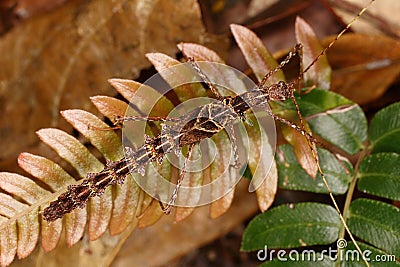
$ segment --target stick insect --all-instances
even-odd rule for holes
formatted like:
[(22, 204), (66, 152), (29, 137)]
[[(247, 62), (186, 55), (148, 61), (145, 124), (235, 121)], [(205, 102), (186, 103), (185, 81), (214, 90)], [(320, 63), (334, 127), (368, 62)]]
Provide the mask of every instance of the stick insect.
[[(107, 187), (114, 184), (122, 184), (127, 175), (134, 172), (144, 175), (145, 166), (153, 161), (161, 163), (165, 155), (186, 146), (188, 150), (184, 164), (170, 199), (164, 206), (160, 201), (161, 207), (165, 214), (169, 214), (174, 206), (181, 186), (187, 171), (187, 165), (191, 158), (194, 146), (204, 139), (208, 138), (225, 129), (233, 137), (233, 124), (238, 121), (246, 121), (246, 112), (250, 109), (256, 107), (265, 107), (266, 103), (293, 100), (300, 122), (300, 126), (278, 116), (268, 109), (265, 110), (274, 119), (294, 129), (303, 135), (306, 139), (316, 164), (335, 208), (347, 232), (361, 254), (362, 252), (350, 231), (333, 196), (332, 190), (326, 180), (325, 175), (320, 166), (315, 145), (320, 144), (310, 133), (306, 131), (300, 111), (294, 95), (305, 73), (318, 61), (368, 8), (376, 0), (371, 0), (336, 37), (311, 63), (302, 70), (301, 65), (299, 77), (294, 81), (287, 83), (283, 81), (267, 86), (266, 83), (270, 77), (280, 70), (296, 56), (302, 57), (302, 44), (297, 44), (277, 67), (265, 75), (257, 87), (250, 91), (234, 96), (223, 96), (203, 72), (195, 60), (190, 57), (186, 57), (211, 92), (217, 101), (197, 108), (179, 117), (125, 117), (117, 118), (115, 122), (120, 123), (132, 120), (162, 121), (162, 132), (153, 138), (146, 137), (143, 145), (136, 150), (130, 147), (125, 148), (126, 156), (120, 160), (113, 162), (109, 161), (101, 172), (88, 174), (81, 184), (69, 186), (66, 192), (61, 195), (46, 208), (43, 213), (44, 220), (53, 221), (79, 207), (84, 207), (89, 199), (95, 196), (101, 196)], [(236, 140), (232, 139), (235, 162), (236, 164), (238, 159)], [(185, 56), (184, 45), (181, 50)], [(368, 262), (364, 261), (368, 267)]]

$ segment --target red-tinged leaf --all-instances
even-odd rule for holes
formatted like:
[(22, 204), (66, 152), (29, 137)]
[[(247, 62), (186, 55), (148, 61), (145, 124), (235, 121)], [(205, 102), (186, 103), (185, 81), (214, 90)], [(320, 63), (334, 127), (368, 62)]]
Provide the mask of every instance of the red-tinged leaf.
[(142, 200), (140, 200), (141, 205), (140, 214), (149, 212), (148, 210), (152, 204), (153, 200), (154, 200), (153, 196), (159, 195), (160, 197), (164, 197), (167, 195), (169, 188), (169, 181), (171, 181), (172, 176), (171, 169), (171, 165), (168, 160), (164, 160), (161, 165), (155, 163), (147, 165), (145, 176), (143, 177), (138, 176), (138, 180), (139, 178), (141, 183), (141, 188), (144, 188), (145, 193)]
[(17, 223), (18, 231), (18, 241), (17, 254), (19, 259), (25, 258), (30, 255), (35, 248), (39, 237), (39, 229), (38, 212), (38, 208), (37, 208), (22, 218), (18, 219)]
[[(323, 49), (315, 33), (311, 27), (304, 20), (297, 16), (295, 27), (296, 34), (296, 38), (297, 42), (303, 45), (303, 69), (307, 68), (320, 53)], [(328, 90), (330, 87), (331, 75), (332, 71), (330, 66), (327, 60), (326, 55), (322, 55), (319, 59), (304, 75), (304, 84), (307, 86), (311, 86), (315, 85), (320, 88)]]
[(108, 130), (102, 131), (97, 129), (104, 129), (109, 126), (94, 115), (88, 112), (81, 110), (75, 109), (77, 110), (66, 110), (61, 112), (62, 116), (76, 129), (86, 137), (101, 153), (107, 160), (117, 161), (123, 157), (122, 145), (120, 140), (118, 136), (115, 132), (111, 130), (107, 131)]
[(51, 222), (45, 221), (43, 218), (41, 221), (41, 245), (43, 249), (45, 252), (49, 252), (53, 250), (57, 245), (60, 239), (62, 230), (62, 220), (58, 220)]
[[(232, 24), (231, 29), (232, 33), (242, 52), (245, 57), (246, 61), (253, 71), (259, 81), (261, 81), (266, 74), (277, 67), (278, 64), (266, 47), (264, 45), (262, 41), (258, 38), (256, 34), (245, 27), (238, 25)], [(285, 81), (285, 77), (282, 71), (280, 70), (271, 76), (267, 82), (268, 85), (274, 84), (280, 81)]]
[[(17, 230), (16, 223), (14, 222), (6, 227), (0, 231), (0, 265), (3, 266), (8, 266), (13, 260), (15, 256), (17, 249)], [(0, 224), (7, 222), (7, 218), (0, 216)]]
[[(37, 243), (39, 235), (38, 209), (36, 208), (24, 216), (19, 216), (17, 219), (18, 239), (18, 243), (17, 254), (19, 258), (23, 258), (29, 255), (34, 249)], [(27, 210), (29, 206), (18, 201), (12, 197), (6, 194), (0, 193), (0, 214), (12, 219), (5, 222), (8, 223), (2, 227), (1, 231), (5, 231), (6, 228), (15, 223), (10, 221), (14, 219), (17, 214), (24, 210)]]
[[(198, 203), (201, 197), (201, 187), (203, 180), (203, 175), (204, 175), (202, 171), (198, 171), (196, 172), (187, 172), (184, 178), (181, 189), (179, 192), (177, 200), (177, 206), (175, 214), (175, 221), (177, 222), (181, 221), (189, 216), (194, 210), (194, 208)], [(201, 170), (203, 163), (201, 156), (201, 152), (199, 146), (195, 146), (192, 155), (192, 161), (189, 168), (196, 170)], [(183, 166), (183, 159), (180, 165)]]
[[(313, 178), (315, 178), (318, 172), (318, 167), (314, 158), (314, 155), (311, 150), (309, 144), (307, 140), (303, 135), (293, 128), (286, 125), (282, 125), (282, 132), (284, 137), (286, 141), (294, 147), (294, 152), (299, 162), (302, 167), (307, 173), (309, 175)], [(286, 112), (285, 117), (291, 121), (297, 123), (300, 121), (296, 115), (297, 113)], [(306, 131), (310, 133), (310, 130), (307, 122), (303, 120)], [(313, 148), (315, 152), (317, 151), (315, 144), (312, 144)]]
[(33, 204), (41, 198), (51, 193), (45, 190), (39, 186), (30, 179), (20, 175), (19, 174), (3, 172), (4, 173), (0, 173), (0, 188), (9, 193), (19, 197), (28, 203)]
[(142, 198), (140, 210), (140, 214), (143, 214), (150, 205), (154, 199), (154, 198), (146, 193), (142, 193), (144, 194)]
[[(116, 117), (124, 117), (128, 115), (133, 116), (142, 116), (137, 111), (130, 107), (124, 102), (120, 100), (111, 97), (103, 96), (96, 96), (91, 98), (91, 100), (98, 109), (104, 115), (112, 121), (115, 121)], [(133, 127), (123, 127), (124, 136), (128, 135), (130, 140), (133, 144), (140, 145), (143, 143), (143, 136), (137, 134), (137, 130), (135, 133), (135, 129), (130, 129)], [(139, 121), (134, 123), (137, 129), (145, 127), (145, 121)]]
[[(18, 162), (20, 166), (29, 173), (44, 182), (55, 191), (64, 187), (68, 184), (72, 184), (75, 180), (57, 164), (45, 158), (27, 153), (21, 153), (18, 158)], [(86, 218), (87, 214), (86, 209), (78, 209), (66, 215), (65, 227), (66, 231), (66, 241), (69, 246), (71, 246), (80, 240), (83, 235), (86, 224)], [(46, 249), (52, 249), (54, 245), (52, 241), (51, 243), (45, 244)]]
[(126, 79), (112, 78), (113, 79), (108, 79), (108, 82), (123, 96), (126, 100), (131, 101), (135, 96), (136, 92), (143, 86), (147, 86), (133, 80)]
[(108, 187), (104, 192), (104, 194), (100, 197), (95, 197), (90, 200), (90, 215), (89, 219), (88, 228), (89, 239), (92, 241), (97, 239), (102, 236), (107, 229), (111, 215), (112, 209), (112, 188)]
[(86, 224), (87, 222), (87, 211), (86, 209), (82, 209), (78, 208), (80, 209), (76, 209), (70, 213), (65, 215), (65, 236), (66, 242), (68, 246), (71, 246), (77, 243), (82, 237), (84, 233)]
[(39, 179), (47, 185), (54, 191), (64, 187), (68, 184), (75, 182), (75, 180), (65, 171), (59, 165), (48, 159), (43, 157), (24, 152), (20, 154), (18, 158), (18, 165), (28, 173)]
[(232, 145), (229, 140), (228, 136), (225, 132), (221, 132), (216, 135), (213, 138), (216, 148), (216, 153), (214, 161), (210, 167), (211, 192), (211, 196), (214, 201), (210, 204), (210, 217), (214, 219), (218, 217), (227, 211), (231, 205), (233, 199), (236, 182), (241, 177), (237, 177), (236, 169), (229, 165), (233, 163), (231, 160), (233, 151), (232, 150)]
[(176, 207), (175, 218), (175, 222), (179, 222), (183, 220), (191, 215), (195, 209), (195, 207)]
[(174, 106), (168, 99), (159, 92), (151, 87), (131, 80), (121, 79), (108, 79), (109, 83), (130, 102), (136, 106), (142, 113), (151, 116), (167, 116)]
[(234, 195), (235, 190), (233, 187), (233, 189), (224, 195), (224, 196), (217, 200), (211, 203), (210, 208), (210, 218), (214, 219), (217, 218), (222, 215), (230, 208)]
[[(113, 206), (112, 215), (109, 226), (111, 236), (112, 235), (116, 235), (122, 233), (126, 228), (134, 219), (138, 210), (141, 205), (139, 201), (140, 189), (134, 180), (130, 175), (125, 178), (125, 183), (116, 187), (115, 194), (115, 198), (113, 202)], [(137, 175), (136, 173), (132, 175)]]
[(154, 199), (153, 198), (150, 204), (143, 212), (139, 219), (138, 224), (138, 228), (142, 228), (150, 226), (157, 222), (164, 214), (160, 206), (158, 201)]
[(104, 96), (93, 96), (95, 97), (90, 97), (90, 98), (92, 102), (101, 113), (112, 121), (115, 121), (116, 116), (122, 117), (124, 116), (128, 107), (128, 104), (118, 99), (112, 97)]
[[(243, 75), (236, 70), (226, 65), (225, 65), (223, 60), (213, 51), (203, 46), (197, 44), (187, 43), (182, 43), (177, 46), (187, 56), (195, 59), (197, 64), (201, 70), (214, 85), (223, 85), (217, 88), (219, 89), (221, 95), (234, 95), (248, 91), (244, 85), (242, 79), (237, 75)], [(216, 64), (210, 64), (209, 62), (212, 62)]]
[(256, 192), (258, 203), (261, 211), (266, 211), (273, 202), (277, 192), (278, 176), (276, 164), (274, 160), (274, 153), (267, 135), (264, 129), (260, 128), (256, 119), (251, 119), (254, 125), (251, 127), (247, 125), (245, 127), (249, 138), (248, 155), (248, 164), (252, 177), (251, 183), (248, 190), (251, 192), (255, 190)]
[(190, 57), (197, 61), (206, 61), (219, 63), (223, 64), (225, 63), (224, 61), (216, 52), (201, 45), (193, 43), (182, 43), (177, 45), (179, 49), (185, 56)]
[(36, 132), (41, 140), (57, 152), (57, 154), (70, 163), (78, 172), (81, 177), (85, 177), (88, 172), (97, 172), (102, 170), (103, 166), (100, 161), (89, 152), (89, 150), (76, 139), (63, 131), (56, 129), (49, 128), (47, 129), (42, 129)]
[[(275, 161), (272, 161), (272, 164), (266, 177), (259, 187), (256, 190), (257, 201), (260, 209), (263, 212), (267, 210), (272, 204), (274, 202), (275, 196), (277, 192), (278, 186), (278, 176), (277, 167)], [(254, 180), (254, 175), (253, 178)]]
[(200, 84), (196, 83), (188, 83), (193, 80), (194, 70), (187, 68), (187, 64), (183, 64), (176, 60), (164, 54), (160, 53), (149, 53), (145, 55), (148, 59), (154, 66), (164, 80), (173, 88), (181, 102), (184, 102), (193, 98), (204, 96), (206, 96), (206, 92), (204, 88)]

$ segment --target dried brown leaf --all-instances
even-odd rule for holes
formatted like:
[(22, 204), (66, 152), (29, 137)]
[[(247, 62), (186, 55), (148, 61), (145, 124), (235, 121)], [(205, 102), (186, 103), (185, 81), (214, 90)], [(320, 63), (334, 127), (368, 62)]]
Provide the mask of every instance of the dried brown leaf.
[[(295, 155), (301, 166), (312, 178), (315, 178), (318, 172), (318, 167), (315, 161), (314, 156), (309, 146), (309, 144), (305, 136), (304, 136), (293, 128), (286, 125), (282, 125), (282, 132), (287, 142), (293, 146)], [(287, 119), (295, 123), (299, 124), (299, 119), (296, 113), (287, 111), (284, 116)], [(303, 120), (306, 131), (310, 133), (310, 129), (307, 122)], [(316, 146), (313, 142), (312, 145), (316, 152)]]
[[(188, 43), (182, 43), (177, 46), (185, 55), (192, 58), (197, 61), (197, 63), (202, 71), (214, 85), (224, 85), (216, 89), (223, 90), (218, 92), (222, 95), (234, 95), (238, 93), (242, 93), (246, 91), (246, 88), (242, 82), (239, 82), (240, 77), (237, 77), (237, 72), (229, 67), (225, 63), (218, 54), (214, 51), (204, 46), (198, 44)], [(207, 62), (219, 63), (217, 64), (208, 64)], [(205, 63), (198, 61), (206, 61)]]
[[(396, 79), (400, 73), (400, 65), (398, 61), (400, 57), (400, 41), (389, 37), (381, 36), (375, 36), (360, 34), (345, 34), (328, 52), (329, 62), (334, 70), (332, 78), (332, 90), (342, 95), (359, 104), (364, 104), (371, 103), (384, 94), (387, 89)], [(324, 45), (333, 40), (332, 37), (323, 41)]]
[(177, 45), (179, 49), (184, 55), (192, 58), (196, 61), (206, 61), (220, 63), (222, 64), (225, 63), (221, 57), (214, 51), (204, 46), (194, 43), (182, 43)]
[[(238, 25), (232, 24), (231, 29), (232, 33), (246, 60), (248, 64), (252, 69), (258, 80), (261, 81), (266, 74), (270, 71), (276, 68), (278, 64), (274, 58), (265, 46), (259, 37), (253, 32), (245, 27)], [(280, 81), (285, 81), (285, 77), (282, 71), (280, 70), (270, 77), (270, 78), (267, 82), (268, 85), (276, 83)]]
[(117, 116), (121, 117), (125, 115), (126, 110), (129, 106), (124, 102), (115, 98), (106, 96), (92, 96), (94, 97), (90, 97), (90, 98), (92, 102), (101, 113), (112, 121), (115, 121), (116, 116)]
[(39, 229), (38, 212), (38, 208), (17, 221), (18, 236), (18, 240), (17, 255), (19, 259), (24, 258), (28, 256), (32, 253), (36, 246), (39, 238)]
[(44, 182), (47, 185), (54, 191), (64, 187), (66, 185), (76, 181), (61, 167), (57, 164), (50, 160), (46, 158), (28, 153), (21, 153), (18, 158), (18, 165), (28, 173)]
[(111, 160), (115, 161), (121, 159), (123, 156), (123, 154), (121, 142), (118, 136), (114, 131), (110, 130), (101, 131), (97, 129), (105, 129), (109, 126), (94, 115), (88, 112), (81, 110), (66, 110), (61, 112), (62, 116), (76, 129), (84, 135), (101, 153), (107, 160)]
[(35, 204), (40, 198), (49, 194), (49, 192), (43, 189), (30, 179), (26, 177), (19, 175), (20, 174), (2, 172), (0, 175), (0, 188), (7, 192), (20, 198), (30, 204)]
[(157, 222), (164, 214), (160, 206), (158, 201), (154, 199), (152, 199), (149, 206), (145, 209), (143, 213), (140, 217), (138, 223), (138, 228), (142, 228), (150, 226)]
[[(85, 228), (87, 221), (87, 213), (86, 209), (76, 209), (70, 213), (65, 216), (65, 236), (66, 242), (68, 246), (71, 246), (75, 244), (81, 239), (84, 234)], [(58, 220), (61, 221), (63, 220)]]
[(221, 132), (216, 135), (213, 138), (216, 148), (216, 153), (214, 161), (210, 167), (210, 178), (211, 182), (210, 193), (213, 200), (210, 205), (210, 217), (215, 218), (219, 217), (227, 211), (231, 205), (234, 195), (236, 182), (239, 177), (237, 177), (236, 169), (231, 166), (232, 162), (232, 145), (227, 134), (225, 132)]
[(111, 217), (111, 213), (113, 205), (112, 201), (112, 188), (108, 187), (104, 192), (101, 198), (97, 197), (91, 199), (89, 204), (90, 210), (90, 215), (88, 225), (88, 229), (89, 239), (92, 241), (97, 239), (101, 237), (106, 231)]
[[(187, 172), (185, 176), (182, 184), (182, 188), (179, 192), (177, 203), (178, 207), (176, 208), (175, 217), (175, 221), (177, 222), (181, 221), (191, 215), (195, 208), (194, 208), (200, 199), (201, 195), (201, 190), (195, 187), (199, 187), (202, 185), (203, 181), (204, 172), (200, 171), (194, 172)], [(198, 146), (195, 146), (192, 155), (192, 161), (190, 167), (194, 169), (201, 170), (203, 162), (201, 156), (200, 150)], [(179, 204), (190, 204), (189, 207), (179, 207)], [(184, 187), (190, 188), (188, 190), (184, 190), (183, 191)]]
[[(249, 183), (242, 179), (238, 185), (235, 198), (230, 209), (222, 216), (216, 219), (209, 218), (209, 207), (203, 207), (196, 208), (192, 215), (180, 222), (176, 223), (173, 216), (163, 216), (159, 222), (151, 227), (146, 228), (136, 232), (128, 238), (126, 242), (119, 252), (113, 264), (116, 267), (132, 266), (136, 265), (147, 266), (160, 266), (170, 261), (180, 257), (212, 241), (230, 231), (241, 224), (247, 218), (251, 218), (258, 209), (254, 194), (249, 194), (247, 190)], [(158, 250), (158, 254), (153, 252)]]
[(57, 220), (53, 222), (48, 222), (42, 219), (41, 222), (41, 241), (42, 239), (41, 245), (43, 249), (45, 252), (49, 252), (56, 248), (57, 245), (60, 239), (62, 230), (62, 220)]
[[(296, 17), (295, 30), (297, 43), (302, 44), (303, 48), (303, 69), (307, 68), (317, 57), (320, 53), (322, 51), (322, 47), (314, 31), (309, 24), (304, 21), (301, 17)], [(326, 55), (322, 55), (319, 59), (304, 75), (304, 85), (309, 86), (316, 86), (326, 90), (330, 89), (331, 77), (331, 68), (327, 60)]]
[[(134, 219), (138, 209), (140, 208), (140, 188), (132, 177), (130, 176), (125, 178), (125, 183), (122, 185), (116, 187), (116, 196), (113, 202), (113, 209), (109, 227), (111, 235), (116, 235), (122, 233)], [(132, 175), (137, 175), (136, 173)]]
[(256, 190), (257, 200), (259, 207), (262, 212), (266, 211), (273, 203), (274, 202), (278, 187), (278, 176), (276, 162), (272, 161), (270, 169), (268, 171), (266, 176), (264, 180), (261, 184)]
[[(24, 258), (30, 254), (34, 249), (37, 243), (39, 236), (38, 210), (36, 209), (24, 216), (20, 216), (17, 220), (18, 239), (18, 243), (17, 252), (18, 258)], [(16, 215), (29, 206), (18, 201), (10, 196), (6, 194), (0, 193), (0, 214), (8, 217), (9, 218), (15, 218)], [(0, 248), (1, 249), (7, 249), (5, 248)]]
[(176, 52), (175, 44), (180, 41), (200, 41), (204, 33), (199, 6), (196, 1), (149, 1), (138, 0), (134, 1), (73, 1), (54, 11), (30, 20), (16, 27), (0, 40), (0, 51), (7, 51), (0, 59), (0, 110), (3, 115), (0, 120), (3, 148), (0, 153), (0, 158), (14, 155), (23, 147), (37, 143), (34, 132), (41, 127), (67, 126), (59, 116), (59, 111), (68, 108), (83, 108), (93, 112), (94, 108), (89, 105), (88, 97), (95, 94), (114, 93), (106, 83), (106, 79), (116, 74), (127, 77), (137, 77), (141, 69), (149, 66), (144, 57), (145, 51), (158, 51), (172, 54)]
[[(19, 166), (32, 175), (47, 184), (53, 191), (64, 189), (66, 185), (74, 183), (74, 179), (57, 164), (45, 158), (27, 153), (21, 153), (18, 158), (18, 162)], [(65, 224), (65, 229), (66, 241), (69, 246), (71, 246), (80, 240), (83, 235), (85, 229), (87, 213), (86, 209), (78, 209), (69, 214), (66, 215)], [(58, 229), (59, 225), (55, 224), (54, 227), (48, 225), (42, 229), (42, 245), (45, 251), (49, 251), (53, 249), (59, 240), (60, 230)]]
[(253, 119), (254, 127), (246, 126), (246, 130), (249, 138), (249, 144), (247, 152), (248, 154), (248, 163), (249, 169), (252, 175), (252, 180), (248, 191), (252, 191), (256, 190), (257, 200), (261, 211), (266, 211), (272, 204), (275, 198), (278, 186), (278, 176), (276, 164), (274, 160), (273, 151), (271, 144), (274, 140), (270, 140), (265, 131), (256, 123), (258, 121)]
[[(0, 265), (3, 266), (8, 266), (13, 260), (15, 256), (17, 249), (17, 230), (16, 223), (14, 222), (0, 231)], [(4, 223), (8, 220), (4, 217), (0, 216), (0, 223)]]
[(188, 69), (178, 61), (164, 54), (160, 53), (150, 53), (145, 55), (148, 59), (154, 66), (164, 80), (173, 88), (181, 102), (184, 102), (191, 99), (202, 96), (206, 96), (206, 92), (204, 88), (199, 84), (187, 83), (193, 80), (192, 79), (194, 72), (192, 69)]
[(96, 172), (101, 171), (103, 167), (99, 160), (92, 155), (87, 148), (76, 139), (63, 131), (56, 129), (42, 129), (37, 132), (40, 139), (49, 146), (56, 151), (58, 155), (59, 155), (71, 164), (78, 172), (81, 177), (85, 177), (88, 172)]
[[(375, 1), (369, 6), (367, 10), (351, 27), (354, 31), (360, 33), (377, 35), (377, 34), (395, 37), (400, 37), (400, 19), (398, 15), (398, 11), (400, 8), (400, 2), (388, 0), (381, 0), (379, 1)], [(343, 20), (345, 24), (349, 23), (353, 18), (362, 8), (366, 7), (370, 0), (329, 0), (334, 12)]]

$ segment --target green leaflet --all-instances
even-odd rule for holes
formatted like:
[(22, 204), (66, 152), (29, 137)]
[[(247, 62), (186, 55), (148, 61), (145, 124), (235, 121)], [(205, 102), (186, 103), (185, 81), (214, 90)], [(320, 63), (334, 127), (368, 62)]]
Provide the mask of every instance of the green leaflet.
[[(278, 149), (277, 157), (279, 182), (279, 187), (284, 189), (308, 191), (318, 193), (326, 193), (328, 192), (319, 173), (315, 179), (311, 178), (303, 169), (298, 162), (293, 152), (293, 147), (288, 145), (281, 145)], [(322, 149), (318, 149), (318, 153), (320, 160), (321, 167), (325, 174), (332, 191), (335, 194), (343, 194), (347, 191), (349, 183), (351, 179), (351, 174), (346, 172), (341, 164), (329, 151)], [(349, 169), (351, 167), (346, 165)]]
[(358, 188), (360, 191), (374, 195), (383, 197), (394, 200), (400, 200), (400, 155), (395, 153), (379, 153), (371, 155), (363, 160), (360, 166), (358, 174), (359, 179)]
[(264, 213), (257, 215), (250, 223), (244, 233), (242, 243), (241, 250), (246, 251), (252, 251), (262, 249), (266, 246), (270, 248), (290, 248), (314, 245), (319, 244), (328, 244), (334, 242), (338, 237), (340, 225), (340, 221), (336, 212), (331, 206), (317, 203), (299, 203), (301, 204), (284, 205), (274, 208)]
[(371, 146), (372, 153), (383, 152), (393, 152), (400, 153), (400, 103), (395, 103), (377, 112), (371, 122), (369, 131), (369, 135)]
[(400, 209), (392, 205), (385, 203), (379, 201), (361, 198), (352, 202), (350, 206), (348, 218), (348, 225), (353, 234), (389, 254), (394, 254), (398, 259), (400, 256)]

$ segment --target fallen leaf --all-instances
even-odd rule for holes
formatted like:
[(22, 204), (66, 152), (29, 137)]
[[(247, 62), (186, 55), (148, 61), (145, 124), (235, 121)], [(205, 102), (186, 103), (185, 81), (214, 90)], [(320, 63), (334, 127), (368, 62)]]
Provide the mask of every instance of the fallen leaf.
[[(328, 60), (333, 69), (331, 89), (359, 104), (366, 104), (375, 100), (384, 94), (388, 87), (393, 83), (400, 73), (400, 64), (397, 62), (400, 57), (400, 41), (389, 37), (358, 34), (345, 34), (328, 52)], [(323, 40), (323, 45), (326, 46), (333, 38)]]
[(0, 111), (2, 115), (0, 121), (0, 134), (2, 147), (0, 158), (15, 157), (21, 148), (37, 144), (38, 140), (35, 136), (35, 131), (43, 127), (59, 127), (72, 128), (59, 116), (59, 111), (64, 109), (79, 108), (95, 113), (95, 108), (90, 104), (89, 96), (100, 94), (116, 94), (107, 83), (107, 78), (118, 76), (128, 78), (137, 78), (141, 70), (151, 65), (143, 56), (147, 51), (157, 51), (172, 55), (177, 52), (176, 44), (182, 41), (200, 42), (205, 34), (201, 19), (200, 9), (196, 1), (138, 1), (72, 1), (58, 9), (27, 21), (12, 30), (0, 40), (0, 50), (4, 52), (0, 58)]

